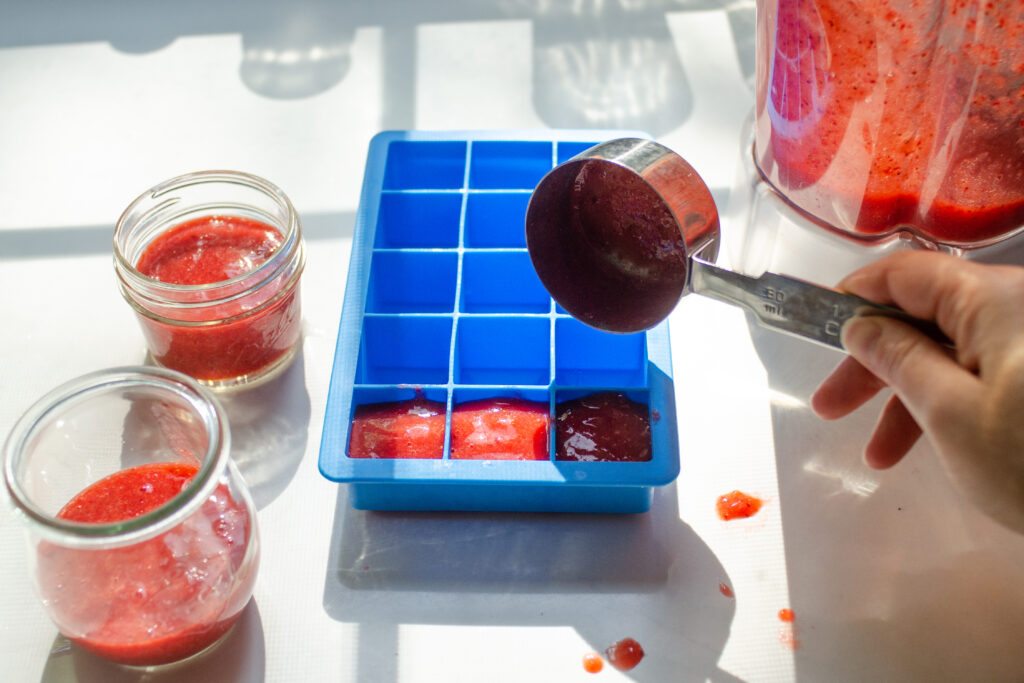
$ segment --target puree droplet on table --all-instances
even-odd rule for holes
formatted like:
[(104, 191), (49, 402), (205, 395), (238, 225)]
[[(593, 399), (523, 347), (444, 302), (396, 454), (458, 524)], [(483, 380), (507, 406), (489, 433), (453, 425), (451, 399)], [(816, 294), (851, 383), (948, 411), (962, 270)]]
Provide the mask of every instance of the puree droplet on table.
[(598, 673), (602, 671), (604, 667), (604, 662), (600, 654), (595, 652), (591, 652), (584, 655), (582, 661), (584, 670), (588, 673)]
[(719, 497), (716, 502), (717, 515), (723, 520), (730, 520), (750, 517), (757, 513), (763, 505), (763, 501), (758, 497), (736, 490)]
[(644, 657), (645, 653), (641, 645), (633, 638), (627, 637), (615, 643), (607, 648), (605, 652), (607, 658), (610, 664), (620, 671), (627, 671), (636, 667)]

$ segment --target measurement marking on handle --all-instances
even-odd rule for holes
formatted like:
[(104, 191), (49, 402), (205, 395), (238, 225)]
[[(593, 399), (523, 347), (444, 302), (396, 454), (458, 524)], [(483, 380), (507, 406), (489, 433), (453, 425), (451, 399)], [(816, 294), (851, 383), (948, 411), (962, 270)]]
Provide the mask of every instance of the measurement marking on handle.
[(767, 314), (776, 316), (782, 318), (786, 318), (783, 308), (783, 304), (786, 298), (786, 293), (782, 290), (768, 286), (763, 286), (760, 293), (762, 301), (762, 309)]
[(837, 304), (831, 304), (832, 313), (832, 317), (825, 322), (824, 329), (824, 333), (831, 336), (839, 337), (843, 321), (850, 316), (844, 314), (844, 308)]
[(908, 322), (941, 344), (952, 347), (952, 342), (932, 323), (911, 318), (898, 309), (876, 304), (853, 295), (773, 273), (765, 273), (756, 278), (720, 268), (696, 257), (691, 257), (690, 291), (739, 306), (756, 315), (764, 325), (834, 348), (842, 350), (840, 335), (843, 323), (854, 315), (870, 314), (890, 316)]

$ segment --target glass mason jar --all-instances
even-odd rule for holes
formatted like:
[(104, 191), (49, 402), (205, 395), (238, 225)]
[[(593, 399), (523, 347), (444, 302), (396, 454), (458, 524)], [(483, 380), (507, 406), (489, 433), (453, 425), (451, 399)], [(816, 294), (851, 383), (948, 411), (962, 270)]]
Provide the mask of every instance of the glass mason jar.
[(16, 510), (26, 522), (31, 579), (48, 615), (65, 637), (85, 650), (120, 664), (151, 667), (192, 657), (220, 640), (237, 620), (252, 595), (259, 559), (256, 511), (242, 479), (229, 458), (230, 442), (227, 419), (213, 395), (194, 380), (177, 372), (151, 367), (126, 367), (92, 373), (66, 383), (41, 398), (17, 421), (4, 446), (4, 480)]
[(938, 0), (899, 3), (888, 0), (757, 0), (755, 139), (754, 158), (761, 175), (788, 202), (820, 224), (861, 240), (877, 241), (904, 232), (933, 245), (972, 248), (997, 243), (1024, 228), (1024, 7), (1021, 2), (955, 3)]
[(285, 368), (296, 354), (301, 334), (300, 277), (304, 267), (305, 254), (299, 219), (290, 201), (278, 187), (256, 176), (232, 171), (207, 171), (184, 175), (159, 184), (133, 201), (121, 216), (114, 231), (114, 266), (122, 294), (135, 311), (145, 336), (150, 356), (160, 365), (186, 373), (215, 389), (227, 389), (266, 380)]

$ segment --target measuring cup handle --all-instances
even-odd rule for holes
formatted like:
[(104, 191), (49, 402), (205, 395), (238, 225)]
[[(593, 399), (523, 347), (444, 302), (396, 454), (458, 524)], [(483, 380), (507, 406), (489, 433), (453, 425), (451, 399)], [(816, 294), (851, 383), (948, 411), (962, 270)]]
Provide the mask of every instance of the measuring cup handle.
[(696, 257), (691, 257), (690, 289), (695, 293), (739, 306), (754, 314), (763, 325), (836, 349), (844, 350), (839, 336), (843, 322), (854, 315), (881, 315), (897, 319), (912, 326), (944, 346), (953, 347), (952, 343), (933, 322), (916, 318), (897, 308), (877, 304), (860, 297), (786, 276), (768, 272), (756, 277), (733, 272)]

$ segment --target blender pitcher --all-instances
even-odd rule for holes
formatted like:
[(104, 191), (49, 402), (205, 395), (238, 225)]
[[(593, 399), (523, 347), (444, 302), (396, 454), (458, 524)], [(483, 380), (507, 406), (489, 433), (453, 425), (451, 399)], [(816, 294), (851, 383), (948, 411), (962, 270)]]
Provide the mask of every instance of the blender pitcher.
[(862, 242), (880, 242), (891, 236), (910, 234), (926, 245), (964, 250), (997, 243), (1024, 229), (1024, 0), (757, 0), (757, 56), (754, 161), (761, 176), (786, 202), (815, 223)]

